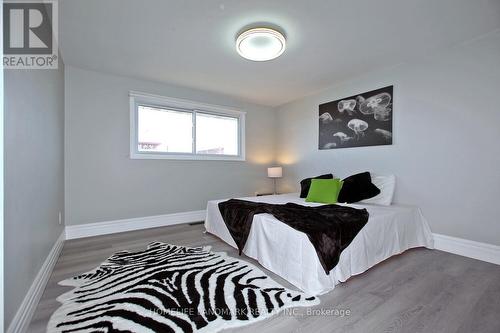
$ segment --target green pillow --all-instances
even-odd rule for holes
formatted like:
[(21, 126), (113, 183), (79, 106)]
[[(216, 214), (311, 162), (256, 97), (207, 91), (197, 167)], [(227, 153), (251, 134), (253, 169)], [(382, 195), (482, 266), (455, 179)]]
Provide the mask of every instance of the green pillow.
[(305, 202), (313, 202), (331, 204), (337, 203), (338, 196), (342, 187), (343, 183), (340, 179), (312, 179), (310, 188), (307, 196)]

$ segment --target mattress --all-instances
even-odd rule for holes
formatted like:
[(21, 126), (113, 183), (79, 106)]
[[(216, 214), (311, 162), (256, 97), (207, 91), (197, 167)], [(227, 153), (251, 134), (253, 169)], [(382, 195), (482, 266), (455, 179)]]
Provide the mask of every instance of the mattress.
[[(341, 254), (338, 264), (327, 275), (320, 263), (315, 249), (305, 234), (292, 228), (278, 220), (269, 214), (259, 214), (255, 215), (250, 233), (243, 251), (245, 255), (255, 259), (264, 267), (285, 279), (301, 290), (312, 295), (318, 295), (323, 294), (334, 289), (335, 285), (345, 281), (350, 277), (364, 272), (378, 263), (394, 255), (399, 254), (410, 248), (419, 247), (433, 248), (433, 238), (429, 227), (419, 208), (414, 206), (400, 205), (383, 206), (371, 204), (344, 204), (354, 208), (364, 208), (368, 210), (370, 216), (367, 223), (350, 244)], [(206, 231), (218, 237), (236, 249), (236, 245), (223, 220), (218, 207), (218, 203), (226, 200), (214, 200), (207, 203), (207, 215), (205, 221)], [(239, 198), (245, 200), (277, 204), (284, 204), (290, 202), (307, 206), (318, 206), (322, 204), (305, 202), (297, 193), (289, 194)]]

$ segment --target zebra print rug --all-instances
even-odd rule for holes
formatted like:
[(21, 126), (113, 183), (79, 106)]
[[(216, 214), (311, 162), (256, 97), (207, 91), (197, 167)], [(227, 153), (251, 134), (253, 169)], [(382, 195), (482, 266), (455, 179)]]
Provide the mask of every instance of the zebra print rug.
[(123, 251), (116, 253), (94, 270), (60, 282), (61, 285), (74, 286), (72, 290), (57, 298), (62, 304), (52, 316), (48, 325), (47, 332), (216, 332), (222, 329), (246, 325), (269, 317), (287, 308), (320, 304), (316, 297), (308, 297), (302, 293), (286, 289), (274, 281), (259, 269), (244, 261), (230, 257), (223, 253), (215, 253), (206, 248), (192, 248), (155, 242), (148, 245), (146, 250), (135, 252)]

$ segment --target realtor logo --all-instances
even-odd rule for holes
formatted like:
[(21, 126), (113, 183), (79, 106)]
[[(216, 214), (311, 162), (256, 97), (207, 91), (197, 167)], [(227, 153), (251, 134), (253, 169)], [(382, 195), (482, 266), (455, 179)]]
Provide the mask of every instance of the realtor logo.
[(58, 65), (57, 28), (57, 1), (53, 0), (37, 1), (4, 1), (3, 6), (3, 64), (6, 69), (56, 69)]

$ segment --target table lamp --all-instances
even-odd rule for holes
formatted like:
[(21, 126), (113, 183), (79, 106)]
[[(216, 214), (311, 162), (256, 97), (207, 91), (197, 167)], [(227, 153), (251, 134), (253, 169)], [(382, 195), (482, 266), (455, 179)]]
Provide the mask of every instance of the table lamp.
[(279, 167), (269, 167), (267, 170), (268, 178), (272, 178), (273, 180), (274, 190), (273, 194), (277, 194), (276, 189), (276, 179), (278, 178), (282, 178), (282, 167), (278, 166)]

